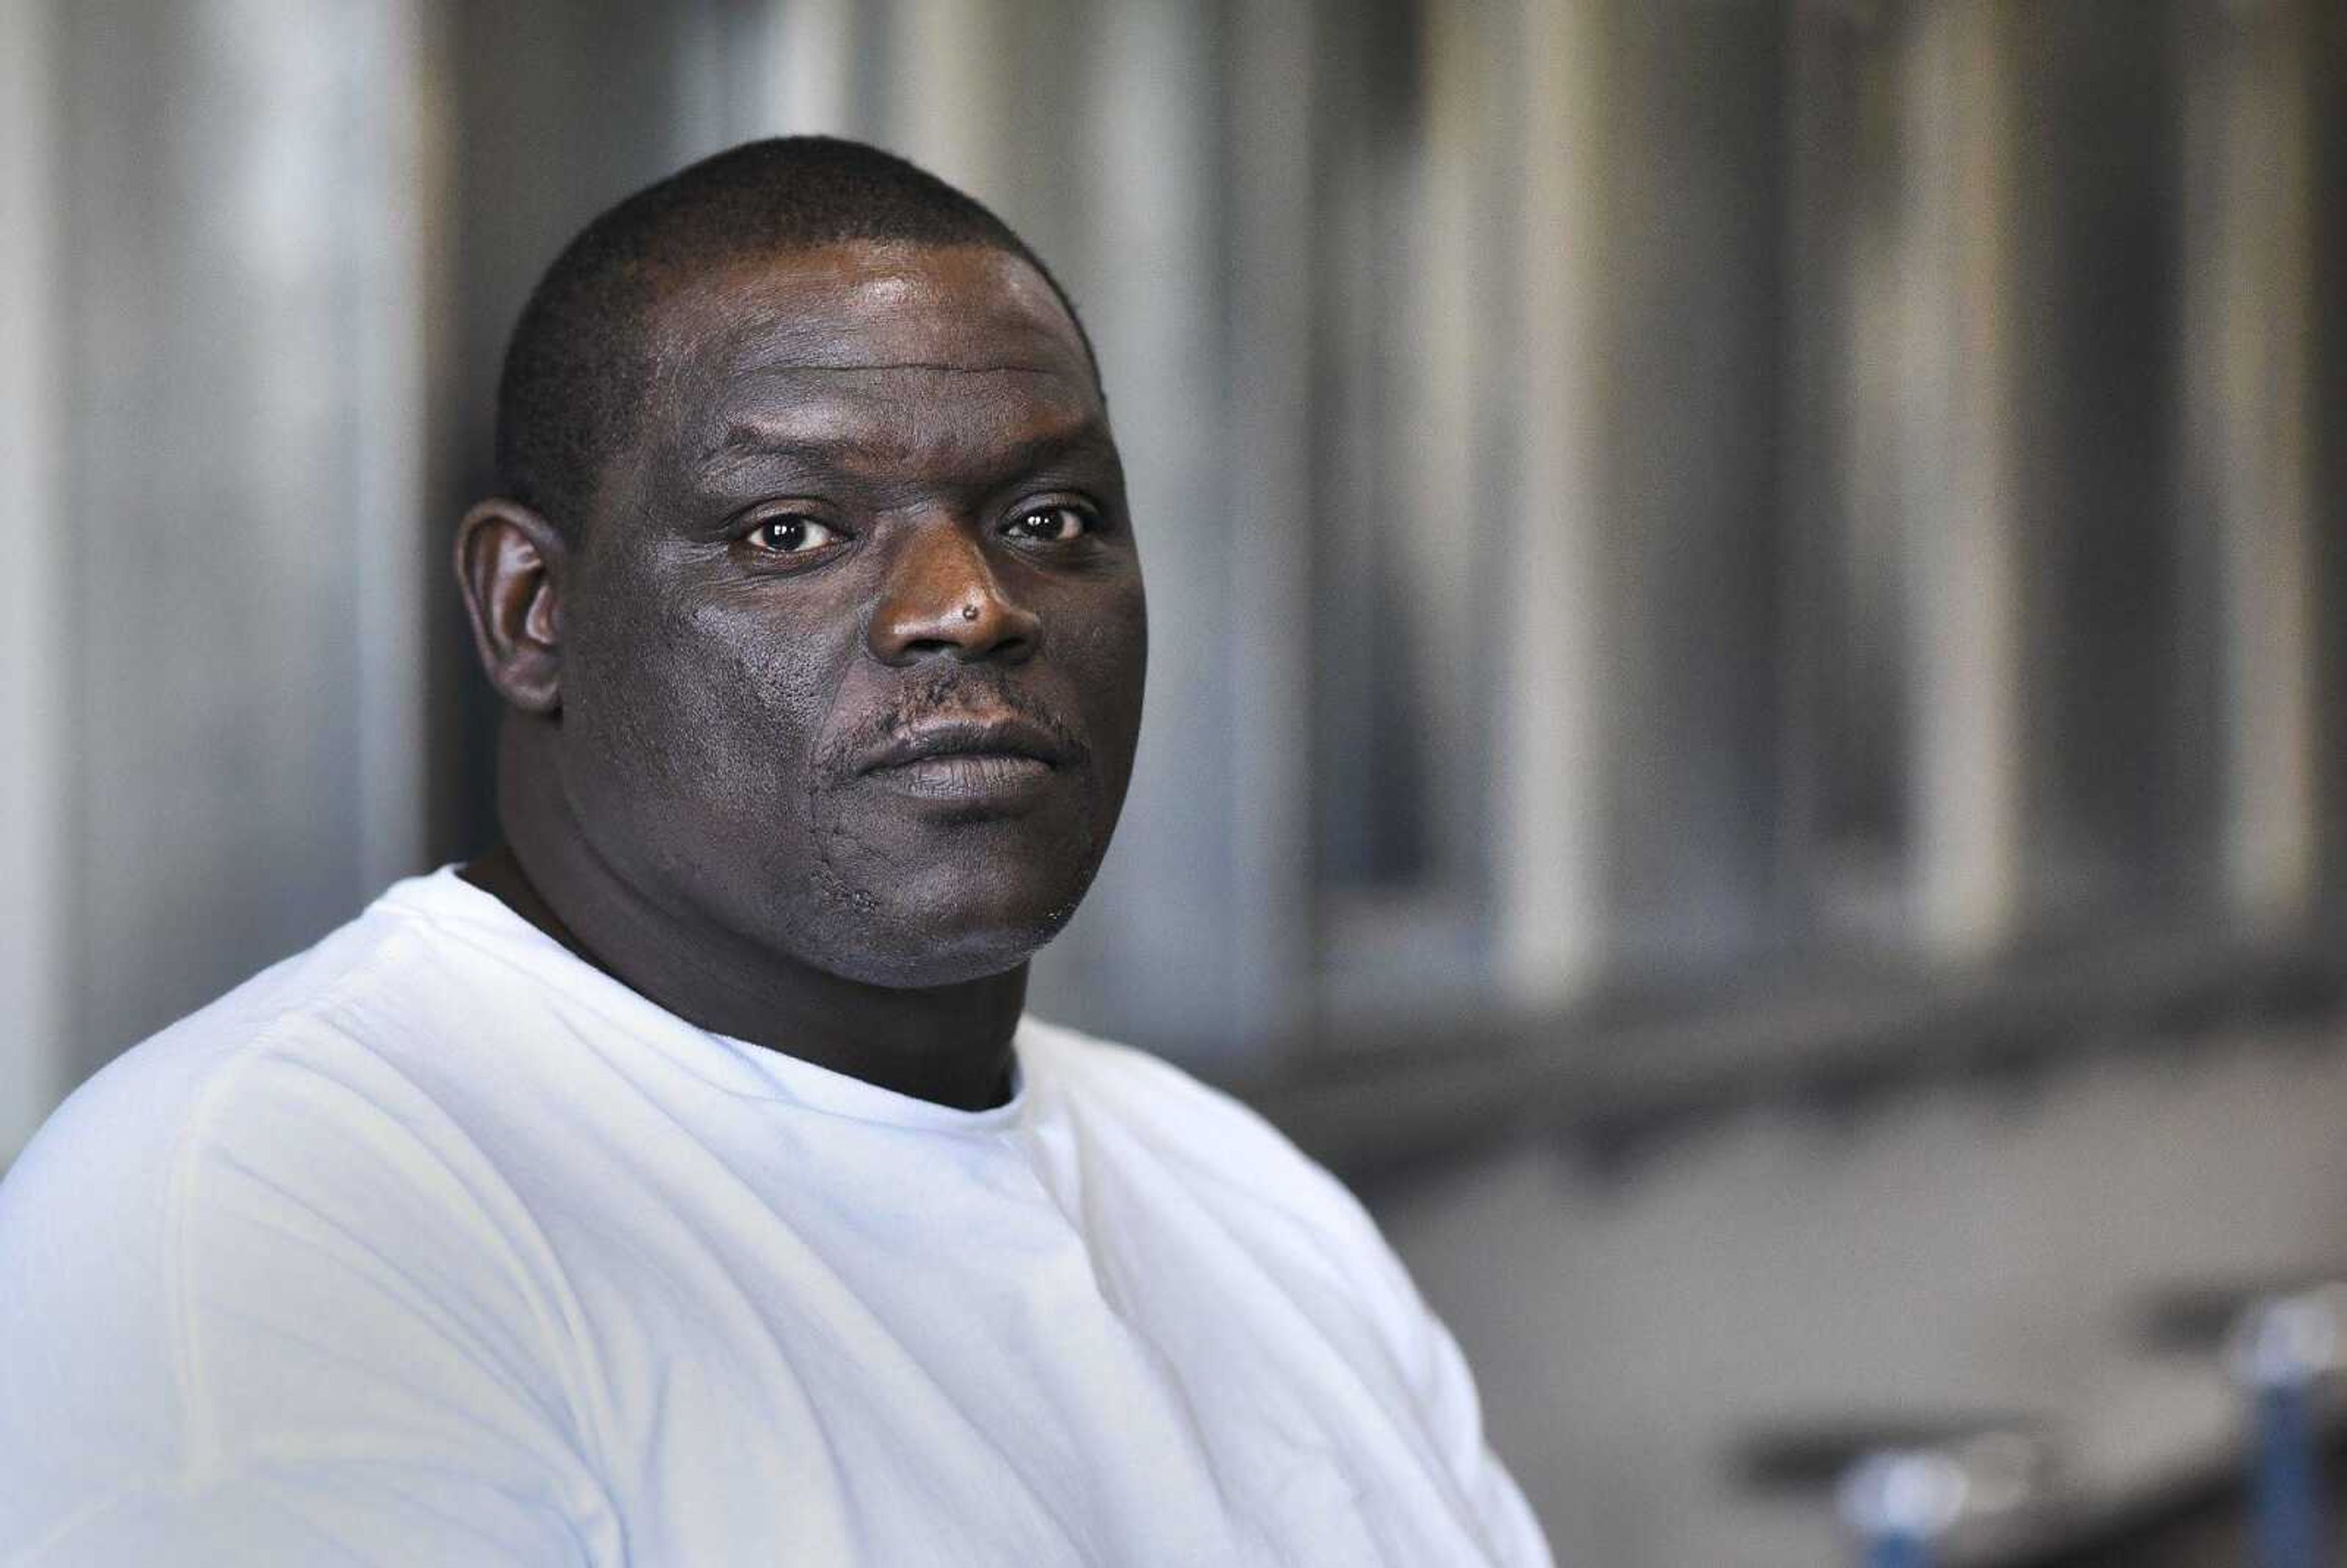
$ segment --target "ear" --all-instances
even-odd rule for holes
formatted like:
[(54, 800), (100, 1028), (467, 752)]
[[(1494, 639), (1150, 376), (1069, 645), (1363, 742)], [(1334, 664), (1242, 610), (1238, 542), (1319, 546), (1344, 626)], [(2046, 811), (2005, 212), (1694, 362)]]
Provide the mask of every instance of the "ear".
[(536, 511), (507, 499), (489, 499), (476, 506), (462, 519), (456, 537), (455, 566), (485, 674), (504, 701), (518, 711), (547, 716), (559, 712), (560, 703), (560, 641), (559, 579), (569, 546), (553, 526)]

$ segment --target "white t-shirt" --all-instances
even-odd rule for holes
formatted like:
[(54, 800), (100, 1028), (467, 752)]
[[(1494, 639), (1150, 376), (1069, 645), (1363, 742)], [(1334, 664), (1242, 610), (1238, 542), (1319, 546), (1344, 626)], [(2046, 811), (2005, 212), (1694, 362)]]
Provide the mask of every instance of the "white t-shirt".
[(1252, 1113), (1154, 1059), (1027, 1020), (1011, 1102), (974, 1113), (938, 1106), (695, 1028), (600, 973), (448, 869), (395, 886), (357, 920), (124, 1056), (68, 1101), (0, 1184), (0, 1564), (294, 1564), (977, 1565), (1542, 1564), (1539, 1529), (1485, 1443), (1464, 1362), (1355, 1201)]

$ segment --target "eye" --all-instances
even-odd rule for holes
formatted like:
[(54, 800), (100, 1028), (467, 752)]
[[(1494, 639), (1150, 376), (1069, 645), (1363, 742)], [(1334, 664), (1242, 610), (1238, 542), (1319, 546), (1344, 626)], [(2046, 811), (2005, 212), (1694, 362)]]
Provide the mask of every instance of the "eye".
[(1003, 531), (1011, 537), (1033, 542), (1057, 543), (1071, 541), (1092, 531), (1096, 525), (1093, 516), (1083, 508), (1071, 505), (1055, 505), (1031, 508), (1020, 514), (1005, 525)]
[(782, 555), (806, 555), (842, 538), (836, 529), (812, 518), (796, 514), (783, 514), (765, 518), (755, 525), (747, 537), (750, 543), (763, 551)]

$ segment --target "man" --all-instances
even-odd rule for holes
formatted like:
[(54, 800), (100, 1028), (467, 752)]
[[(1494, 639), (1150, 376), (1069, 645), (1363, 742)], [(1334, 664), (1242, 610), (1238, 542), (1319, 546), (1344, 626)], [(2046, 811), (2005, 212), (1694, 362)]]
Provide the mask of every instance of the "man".
[(499, 764), (504, 845), (471, 866), (399, 884), (352, 924), (128, 1054), (73, 1097), (0, 1186), (0, 1560), (11, 1563), (1021, 1564), (1436, 1564), (1546, 1562), (1536, 1526), (1483, 1442), (1466, 1368), (1357, 1204), (1248, 1112), (1154, 1061), (1020, 1017), (1029, 956), (1067, 921), (1099, 864), (1124, 794), (1141, 708), (1144, 638), (1140, 569), (1096, 366), (1072, 308), (1024, 244), (975, 202), (900, 161), (854, 143), (797, 138), (737, 148), (641, 193), (595, 221), (551, 267), (514, 333), (498, 402), (501, 494), (465, 518), (456, 554), (483, 665), (507, 708)]

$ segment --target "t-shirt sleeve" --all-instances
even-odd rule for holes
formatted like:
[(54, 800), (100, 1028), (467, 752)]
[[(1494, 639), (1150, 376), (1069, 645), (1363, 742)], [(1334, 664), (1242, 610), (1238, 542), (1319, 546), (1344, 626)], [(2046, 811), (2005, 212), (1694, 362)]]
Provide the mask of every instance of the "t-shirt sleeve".
[(430, 1104), (364, 1051), (251, 1048), (194, 1065), (133, 1052), (70, 1101), (0, 1184), (0, 1564), (479, 1563), (568, 1565), (616, 1560), (615, 1534), (559, 1369), (561, 1287), (533, 1257), (528, 1216)]

